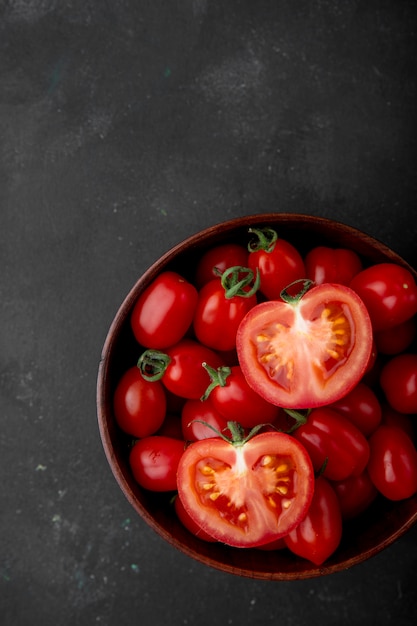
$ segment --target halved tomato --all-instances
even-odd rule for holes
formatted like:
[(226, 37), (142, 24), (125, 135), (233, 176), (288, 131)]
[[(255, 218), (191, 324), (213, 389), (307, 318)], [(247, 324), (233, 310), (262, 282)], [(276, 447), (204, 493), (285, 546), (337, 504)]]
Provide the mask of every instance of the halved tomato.
[[(232, 442), (219, 438), (201, 440), (191, 444), (185, 451), (178, 466), (177, 481), (179, 496), (188, 514), (201, 529), (222, 543), (237, 547), (253, 547), (265, 544), (284, 536), (299, 524), (306, 514), (313, 496), (314, 476), (311, 460), (303, 446), (290, 435), (276, 432), (269, 432), (256, 435), (249, 439)], [(239, 425), (229, 422), (231, 432)]]
[(311, 287), (311, 281), (303, 281), (303, 287), (297, 295), (290, 296), (287, 289), (282, 292), (280, 301), (266, 301), (255, 306), (245, 317), (239, 327), (237, 335), (237, 352), (241, 368), (250, 386), (261, 396), (273, 404), (288, 408), (313, 408), (334, 402), (353, 389), (365, 372), (372, 350), (372, 329), (369, 315), (365, 306), (357, 294), (346, 286), (328, 283)]

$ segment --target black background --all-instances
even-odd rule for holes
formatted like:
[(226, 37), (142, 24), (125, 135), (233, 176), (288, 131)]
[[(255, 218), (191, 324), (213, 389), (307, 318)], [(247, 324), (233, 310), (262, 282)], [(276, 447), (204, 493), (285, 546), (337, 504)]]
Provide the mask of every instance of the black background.
[(0, 5), (0, 461), (1, 468), (0, 549), (0, 622), (5, 626), (41, 625), (239, 625), (409, 625), (417, 616), (417, 528), (366, 564), (329, 577), (289, 583), (263, 582), (221, 573), (199, 564), (167, 544), (137, 517), (117, 486), (104, 456), (96, 422), (95, 387), (101, 348), (114, 314), (139, 275), (159, 256), (187, 236), (224, 219), (267, 211), (305, 212), (349, 223), (384, 241), (416, 267), (416, 2), (399, 1), (275, 0), (1, 0)]

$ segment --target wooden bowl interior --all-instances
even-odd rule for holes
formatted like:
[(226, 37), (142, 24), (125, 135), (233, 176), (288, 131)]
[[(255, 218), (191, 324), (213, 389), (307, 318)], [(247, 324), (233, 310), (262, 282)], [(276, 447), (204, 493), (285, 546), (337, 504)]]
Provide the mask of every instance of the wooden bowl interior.
[(231, 241), (246, 244), (249, 240), (248, 228), (267, 226), (275, 228), (279, 236), (291, 242), (303, 253), (318, 245), (346, 247), (358, 251), (365, 265), (385, 261), (396, 262), (415, 272), (402, 258), (379, 241), (349, 226), (314, 216), (278, 213), (257, 215), (236, 219), (214, 226), (194, 235), (170, 250), (147, 270), (134, 286), (122, 304), (110, 328), (103, 348), (97, 383), (97, 403), (99, 430), (106, 456), (117, 482), (134, 509), (157, 533), (182, 552), (199, 561), (217, 569), (238, 575), (261, 579), (284, 580), (304, 579), (335, 572), (348, 568), (376, 554), (406, 532), (417, 521), (417, 496), (398, 503), (393, 503), (380, 498), (362, 515), (345, 526), (342, 543), (336, 553), (322, 566), (318, 567), (283, 550), (270, 552), (257, 549), (235, 549), (221, 544), (205, 543), (189, 533), (177, 519), (171, 503), (172, 494), (151, 493), (141, 488), (132, 477), (128, 464), (128, 451), (131, 438), (121, 432), (114, 419), (112, 401), (115, 388), (124, 370), (135, 364), (142, 350), (133, 338), (129, 321), (131, 309), (138, 296), (161, 270), (174, 269), (192, 281), (196, 260), (204, 251), (220, 243)]

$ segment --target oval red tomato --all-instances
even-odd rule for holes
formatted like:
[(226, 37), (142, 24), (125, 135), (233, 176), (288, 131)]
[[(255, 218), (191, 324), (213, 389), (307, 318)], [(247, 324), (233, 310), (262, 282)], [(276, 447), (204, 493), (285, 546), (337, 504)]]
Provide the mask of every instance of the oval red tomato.
[(132, 367), (124, 373), (117, 386), (114, 395), (113, 404), (115, 417), (118, 424), (123, 431), (135, 437), (145, 437), (154, 433), (160, 428), (164, 420), (166, 411), (166, 401), (165, 390), (159, 381), (151, 382), (144, 380), (138, 367)]
[(198, 296), (197, 289), (189, 282), (176, 272), (166, 271), (158, 275), (139, 297), (132, 311), (131, 320), (132, 331), (139, 344), (146, 348), (164, 349), (176, 343), (182, 339), (191, 325), (193, 318)]
[(154, 435), (137, 440), (131, 450), (129, 458), (129, 463), (134, 477), (138, 484), (146, 489), (159, 492), (164, 491), (174, 491), (177, 487), (177, 471), (180, 460), (184, 452), (185, 445), (184, 441), (165, 436)]
[(382, 369), (380, 377), (381, 386), (388, 402), (392, 408), (401, 413), (408, 414), (413, 414), (417, 413), (417, 354), (405, 353), (396, 356), (386, 363)]
[(220, 432), (229, 437), (230, 433), (227, 426), (227, 421), (215, 408), (210, 398), (202, 402), (200, 399), (196, 400), (188, 400), (184, 405), (181, 416), (182, 431), (184, 439), (188, 441), (196, 441), (208, 438), (218, 437)]
[(382, 425), (373, 433), (370, 439), (370, 457), (368, 465), (369, 476), (380, 493), (390, 500), (396, 501), (411, 497), (417, 492), (417, 452), (411, 439), (402, 429), (394, 426)]
[(344, 417), (336, 411), (327, 407), (321, 407), (311, 411), (305, 424), (300, 426), (293, 432), (293, 436), (306, 448), (312, 460), (313, 466), (316, 472), (322, 471), (323, 476), (332, 480), (342, 480), (352, 475), (359, 475), (365, 470), (369, 457), (369, 446), (365, 437), (357, 427), (348, 419)]
[(382, 416), (382, 411), (380, 403), (376, 394), (371, 387), (361, 381), (347, 394), (342, 398), (329, 406), (346, 417), (368, 438), (374, 432), (381, 422)]
[(417, 313), (417, 287), (413, 276), (409, 270), (394, 263), (379, 263), (371, 266), (358, 273), (351, 282), (350, 286), (362, 299), (368, 309), (374, 331), (384, 330), (397, 325), (409, 319)]
[(188, 514), (202, 529), (222, 543), (238, 547), (255, 547), (280, 538), (297, 526), (307, 513), (313, 494), (314, 476), (310, 458), (302, 445), (289, 435), (274, 432), (257, 435), (240, 445), (234, 445), (220, 438), (207, 439), (191, 444), (184, 453), (178, 466), (178, 485), (179, 495)]
[(359, 381), (367, 368), (373, 344), (371, 323), (366, 308), (358, 296), (350, 288), (340, 285), (325, 284), (311, 288), (301, 297), (292, 301), (269, 301), (256, 305), (245, 317), (239, 327), (236, 340), (239, 363), (250, 386), (260, 395), (273, 404), (289, 408), (311, 408), (334, 402), (350, 391)]
[(319, 246), (312, 249), (305, 257), (306, 277), (314, 281), (317, 285), (325, 283), (335, 283), (349, 285), (354, 276), (362, 270), (362, 262), (357, 253), (352, 250), (341, 248), (332, 248), (325, 246)]
[(219, 277), (226, 269), (238, 266), (243, 267), (247, 267), (248, 259), (248, 252), (246, 248), (239, 244), (227, 243), (218, 245), (206, 251), (201, 257), (197, 264), (196, 275), (196, 285), (200, 288), (209, 281)]
[(342, 518), (338, 499), (335, 492), (329, 482), (324, 477), (318, 477), (315, 482), (313, 499), (307, 514), (303, 521), (283, 539), (291, 552), (310, 561), (318, 566), (331, 556), (339, 546), (342, 535)]
[(332, 486), (338, 498), (342, 517), (345, 520), (352, 519), (360, 514), (368, 508), (378, 495), (378, 491), (371, 480), (366, 469), (363, 473), (358, 476), (351, 476), (344, 480), (336, 482), (332, 482)]
[(415, 317), (413, 317), (391, 328), (374, 333), (375, 344), (378, 352), (388, 355), (394, 355), (403, 352), (410, 347), (416, 335), (416, 321)]

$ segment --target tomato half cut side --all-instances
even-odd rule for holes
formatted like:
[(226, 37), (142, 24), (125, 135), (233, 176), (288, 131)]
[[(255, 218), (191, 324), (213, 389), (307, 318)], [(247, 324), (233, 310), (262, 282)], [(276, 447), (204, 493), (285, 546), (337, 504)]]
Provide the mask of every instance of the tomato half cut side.
[(190, 517), (206, 532), (222, 543), (237, 547), (253, 547), (262, 545), (284, 536), (299, 524), (306, 514), (313, 496), (314, 484), (314, 475), (310, 458), (302, 445), (289, 435), (276, 432), (258, 434), (239, 446), (219, 438), (201, 440), (190, 445), (184, 453), (178, 467), (177, 480), (179, 496)]
[(312, 288), (299, 298), (277, 301), (269, 301), (258, 304), (246, 315), (239, 327), (237, 335), (237, 351), (240, 365), (248, 382), (257, 393), (274, 405), (289, 408), (312, 408), (335, 402), (351, 390), (359, 381), (365, 372), (372, 350), (372, 327), (366, 307), (356, 293), (346, 286), (326, 283)]

